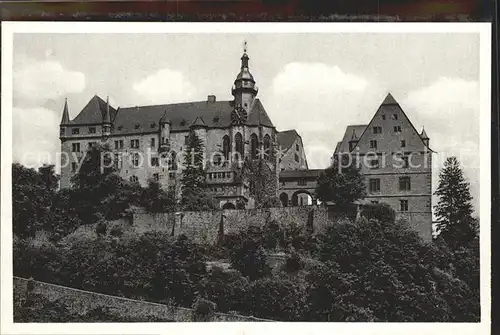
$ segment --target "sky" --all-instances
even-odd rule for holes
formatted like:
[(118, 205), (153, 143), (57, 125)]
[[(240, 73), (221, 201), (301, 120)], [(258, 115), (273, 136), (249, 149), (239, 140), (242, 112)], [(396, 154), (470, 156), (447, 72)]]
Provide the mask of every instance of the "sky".
[(433, 157), (433, 190), (437, 187), (439, 170), (447, 157), (458, 156), (470, 185), (475, 207), (479, 207), (479, 33), (390, 33), (215, 34), (15, 34), (13, 60), (13, 160), (32, 166), (47, 163), (57, 163), (56, 154), (60, 147), (59, 126), (65, 98), (68, 99), (70, 118), (74, 118), (95, 93), (104, 99), (108, 96), (113, 107), (120, 107), (206, 100), (207, 95), (216, 95), (217, 100), (231, 100), (231, 87), (239, 70), (244, 41), (247, 41), (250, 68), (259, 88), (258, 94), (277, 130), (296, 129), (302, 137), (310, 169), (327, 167), (336, 144), (340, 141), (347, 125), (368, 123), (389, 91), (399, 103), (418, 131), (424, 126), (432, 149), (437, 152)]

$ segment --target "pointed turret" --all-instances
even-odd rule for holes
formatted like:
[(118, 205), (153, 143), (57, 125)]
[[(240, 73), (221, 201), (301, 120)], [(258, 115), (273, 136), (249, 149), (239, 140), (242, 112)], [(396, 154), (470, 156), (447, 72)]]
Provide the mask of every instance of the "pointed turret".
[(426, 146), (429, 146), (429, 142), (430, 140), (425, 131), (425, 129), (423, 126), (420, 136), (422, 140)]
[(355, 132), (355, 130), (354, 128), (352, 132), (351, 139), (349, 141), (349, 150), (352, 151), (357, 144), (358, 142), (358, 138)]
[(163, 115), (160, 119), (159, 122), (160, 130), (159, 134), (160, 138), (160, 142), (159, 149), (158, 149), (160, 153), (170, 151), (170, 130), (172, 122), (168, 119), (167, 115), (167, 111), (166, 109)]
[(109, 97), (108, 95), (106, 102), (106, 108), (103, 114), (102, 123), (102, 135), (105, 136), (109, 136), (111, 132), (111, 126), (112, 126), (111, 122), (110, 111), (109, 101)]
[(62, 118), (61, 121), (60, 125), (66, 125), (70, 123), (69, 114), (69, 112), (67, 99), (66, 97), (65, 101)]

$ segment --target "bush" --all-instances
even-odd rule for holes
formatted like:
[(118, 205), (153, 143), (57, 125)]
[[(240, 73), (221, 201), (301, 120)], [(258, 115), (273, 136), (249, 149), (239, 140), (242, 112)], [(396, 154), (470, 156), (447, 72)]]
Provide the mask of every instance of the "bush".
[(216, 308), (216, 304), (212, 302), (205, 299), (198, 299), (193, 306), (194, 311), (193, 312), (193, 319), (192, 321), (204, 322), (211, 321), (215, 312)]
[(369, 220), (374, 219), (379, 221), (383, 223), (389, 223), (393, 224), (395, 221), (395, 211), (387, 204), (367, 204), (362, 206), (361, 215)]

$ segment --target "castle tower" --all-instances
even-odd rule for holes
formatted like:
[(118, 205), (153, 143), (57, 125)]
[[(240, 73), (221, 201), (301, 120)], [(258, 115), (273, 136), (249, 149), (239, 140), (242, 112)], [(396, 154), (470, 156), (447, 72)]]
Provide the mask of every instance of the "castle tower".
[(67, 99), (65, 99), (65, 105), (64, 103), (63, 113), (60, 125), (60, 139), (62, 140), (66, 135), (66, 126), (70, 123), (68, 106)]
[(241, 58), (241, 67), (240, 71), (235, 80), (232, 89), (232, 94), (234, 97), (235, 107), (240, 106), (249, 112), (253, 101), (258, 92), (258, 88), (255, 84), (255, 80), (249, 70), (249, 58), (247, 54), (247, 46), (245, 41), (243, 56)]
[(106, 104), (106, 109), (103, 115), (102, 124), (102, 136), (106, 138), (107, 137), (111, 134), (111, 125), (112, 127), (111, 121), (109, 105), (109, 97), (107, 97)]
[(427, 147), (429, 146), (429, 140), (430, 140), (425, 131), (424, 126), (420, 135), (420, 136), (422, 140)]

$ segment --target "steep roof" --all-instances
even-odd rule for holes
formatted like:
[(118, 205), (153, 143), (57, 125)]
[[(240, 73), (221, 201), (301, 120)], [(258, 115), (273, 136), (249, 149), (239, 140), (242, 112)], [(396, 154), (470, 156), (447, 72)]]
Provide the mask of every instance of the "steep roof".
[(308, 178), (315, 179), (321, 175), (321, 173), (325, 170), (319, 169), (308, 169), (306, 170), (284, 170), (280, 172), (279, 177), (281, 179), (287, 179), (304, 178)]
[(353, 134), (359, 139), (363, 133), (367, 126), (368, 125), (348, 125), (345, 132), (341, 142), (338, 142), (335, 151), (335, 153), (340, 153), (349, 152), (349, 141), (353, 138)]
[(193, 123), (192, 122), (191, 127), (207, 127), (207, 126), (202, 117), (197, 117)]
[[(213, 102), (203, 101), (182, 103), (119, 108), (117, 112), (110, 108), (110, 114), (113, 110), (112, 118), (114, 125), (114, 134), (124, 134), (151, 131), (157, 129), (157, 125), (162, 117), (171, 122), (171, 131), (188, 131), (190, 126), (194, 123), (203, 123), (210, 128), (223, 128), (231, 126), (231, 113), (234, 108), (231, 101), (217, 101)], [(269, 127), (274, 127), (268, 115), (259, 99), (255, 99), (252, 105), (247, 122), (248, 125), (261, 125)], [(97, 117), (98, 113), (90, 108), (97, 109), (96, 97), (94, 97), (74, 121), (74, 123), (101, 123), (102, 117)], [(93, 122), (87, 122), (90, 120), (97, 120)], [(154, 124), (154, 129), (150, 126)], [(106, 107), (104, 102), (103, 109)], [(139, 125), (138, 129), (135, 125)], [(83, 114), (85, 118), (81, 117)]]
[(381, 105), (398, 105), (397, 101), (395, 99), (390, 92), (389, 92), (384, 100)]
[[(98, 96), (96, 94), (87, 104), (77, 116), (73, 119), (71, 123), (76, 124), (98, 124), (102, 123), (103, 117), (106, 114), (107, 106), (106, 102)], [(117, 111), (111, 106), (109, 106), (109, 110), (111, 121), (116, 117)]]
[(291, 147), (295, 140), (299, 135), (295, 129), (290, 129), (292, 130), (288, 130), (282, 131), (277, 133), (277, 141), (280, 146), (282, 151), (285, 152)]

